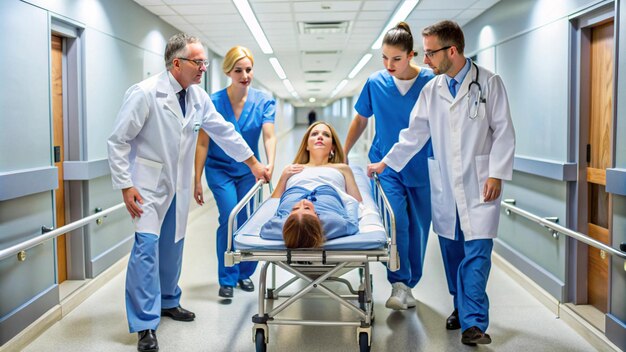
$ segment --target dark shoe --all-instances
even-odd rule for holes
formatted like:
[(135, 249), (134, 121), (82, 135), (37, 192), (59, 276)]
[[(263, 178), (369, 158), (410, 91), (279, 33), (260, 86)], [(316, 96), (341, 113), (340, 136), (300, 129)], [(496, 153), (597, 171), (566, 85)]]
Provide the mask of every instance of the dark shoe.
[(490, 344), (491, 340), (490, 336), (477, 327), (474, 326), (469, 328), (462, 333), (462, 337), (461, 342), (464, 344), (474, 346), (478, 344)]
[(177, 307), (166, 309), (162, 309), (161, 312), (161, 316), (170, 317), (174, 320), (179, 321), (183, 321), (187, 322), (192, 321), (195, 319), (195, 314), (192, 312), (182, 308), (183, 307), (179, 306)]
[(231, 286), (220, 286), (219, 293), (217, 294), (221, 297), (228, 298), (232, 298), (233, 296), (233, 287)]
[(251, 279), (247, 278), (249, 279), (238, 280), (238, 283), (240, 287), (243, 291), (249, 292), (253, 292), (254, 290), (254, 285)]
[(159, 350), (158, 343), (155, 330), (143, 330), (138, 332), (138, 343), (137, 347), (138, 351), (143, 352), (156, 352)]
[(446, 329), (449, 330), (456, 330), (461, 328), (457, 309), (456, 308), (448, 318), (447, 317), (446, 324)]

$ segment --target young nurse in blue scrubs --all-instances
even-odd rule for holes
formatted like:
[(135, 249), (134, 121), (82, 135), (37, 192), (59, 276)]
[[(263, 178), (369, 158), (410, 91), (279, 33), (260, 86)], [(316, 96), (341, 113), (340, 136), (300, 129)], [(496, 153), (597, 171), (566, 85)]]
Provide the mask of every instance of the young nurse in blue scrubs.
[[(410, 114), (424, 85), (434, 77), (432, 70), (419, 67), (414, 63), (413, 38), (408, 24), (400, 22), (383, 37), (382, 56), (385, 69), (374, 73), (368, 78), (355, 106), (357, 113), (351, 124), (345, 143), (345, 154), (347, 155), (367, 126), (370, 117), (376, 116), (375, 136), (369, 152), (370, 162), (380, 161), (397, 141), (401, 130), (408, 127)], [(387, 168), (379, 177), (383, 188), (390, 201), (395, 215), (397, 242), (401, 268), (395, 272), (388, 271), (387, 276), (392, 286), (392, 293), (385, 306), (397, 310), (415, 307), (416, 301), (410, 290), (420, 281), (431, 220), (430, 190), (427, 163), (427, 158), (433, 154), (430, 142), (417, 154), (400, 173)]]
[[(238, 284), (243, 291), (254, 291), (254, 286), (250, 278), (257, 266), (257, 262), (244, 262), (231, 267), (224, 267), (224, 254), (227, 244), (227, 223), (230, 212), (256, 182), (255, 177), (243, 163), (238, 163), (230, 157), (204, 133), (200, 133), (198, 138), (195, 167), (195, 187), (194, 196), (198, 204), (203, 204), (203, 192), (201, 183), (202, 169), (206, 167), (206, 177), (208, 185), (212, 192), (219, 210), (219, 226), (217, 230), (216, 245), (218, 262), (219, 296), (228, 298), (233, 297), (233, 288)], [(228, 87), (211, 95), (211, 99), (219, 113), (228, 121), (232, 123), (259, 159), (258, 147), (260, 136), (262, 132), (267, 162), (267, 169), (270, 179), (275, 159), (276, 141), (274, 130), (275, 108), (275, 100), (267, 94), (250, 87), (253, 77), (254, 58), (247, 48), (237, 46), (230, 49), (224, 59), (222, 70), (233, 81)], [(238, 223), (242, 225), (246, 218), (244, 213), (238, 217)]]

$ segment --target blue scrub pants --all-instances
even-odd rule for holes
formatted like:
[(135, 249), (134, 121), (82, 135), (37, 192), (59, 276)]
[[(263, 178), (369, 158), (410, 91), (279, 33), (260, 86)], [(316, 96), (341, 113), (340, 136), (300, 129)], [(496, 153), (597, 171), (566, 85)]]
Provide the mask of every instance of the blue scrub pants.
[[(222, 170), (214, 168), (205, 167), (205, 173), (208, 185), (214, 196), (219, 212), (219, 225), (217, 230), (216, 243), (218, 266), (218, 277), (220, 286), (237, 286), (237, 281), (249, 278), (255, 271), (257, 266), (257, 262), (245, 262), (237, 264), (232, 267), (225, 267), (224, 262), (224, 254), (227, 249), (228, 233), (228, 220), (230, 213), (235, 206), (256, 183), (256, 179), (251, 172), (239, 177), (232, 177)], [(240, 226), (248, 219), (244, 210), (238, 217), (238, 226)]]
[(439, 240), (449, 291), (454, 300), (454, 306), (458, 311), (462, 332), (473, 326), (480, 328), (484, 333), (487, 329), (489, 324), (489, 300), (486, 292), (486, 288), (491, 266), (491, 255), (493, 244), (493, 239), (481, 239), (465, 241), (463, 232), (460, 227), (460, 220), (457, 212), (457, 222), (455, 233), (456, 240), (452, 240), (439, 236)]
[(176, 197), (174, 197), (163, 222), (159, 236), (149, 233), (135, 233), (135, 241), (130, 256), (127, 269), (125, 299), (129, 331), (132, 333), (148, 329), (156, 330), (159, 324), (161, 309), (173, 308), (179, 306), (181, 291), (178, 282), (181, 272), (182, 256), (184, 239), (175, 244), (176, 214)]
[(401, 181), (399, 174), (388, 168), (378, 177), (394, 212), (396, 223), (396, 239), (400, 263), (400, 269), (394, 272), (387, 270), (387, 278), (390, 283), (401, 282), (410, 288), (414, 287), (422, 277), (424, 259), (431, 221), (430, 189), (428, 185), (417, 187), (407, 187)]

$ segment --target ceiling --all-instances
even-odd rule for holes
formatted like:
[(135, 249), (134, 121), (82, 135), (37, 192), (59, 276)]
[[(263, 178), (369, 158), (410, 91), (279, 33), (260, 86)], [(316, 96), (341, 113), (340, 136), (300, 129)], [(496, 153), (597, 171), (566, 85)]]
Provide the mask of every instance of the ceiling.
[[(232, 46), (241, 45), (250, 48), (255, 58), (255, 80), (280, 97), (291, 100), (296, 106), (313, 105), (324, 105), (339, 97), (357, 94), (370, 73), (383, 68), (380, 51), (370, 48), (396, 10), (403, 1), (395, 0), (356, 1), (352, 0), (317, 1), (295, 0), (248, 0), (274, 52), (268, 55), (262, 52), (232, 1), (228, 0), (134, 0), (145, 8), (178, 29), (201, 38), (213, 51), (223, 56)], [(441, 19), (453, 19), (462, 26), (495, 4), (500, 0), (421, 0), (406, 19), (412, 30), (418, 52), (417, 63), (422, 64), (420, 32), (422, 28)], [(374, 56), (362, 70), (331, 98), (331, 92), (345, 79), (366, 52)], [(270, 56), (278, 59), (299, 97), (295, 99), (289, 92), (270, 64)], [(331, 26), (336, 33), (322, 33), (326, 28), (320, 28), (319, 23), (336, 22)]]

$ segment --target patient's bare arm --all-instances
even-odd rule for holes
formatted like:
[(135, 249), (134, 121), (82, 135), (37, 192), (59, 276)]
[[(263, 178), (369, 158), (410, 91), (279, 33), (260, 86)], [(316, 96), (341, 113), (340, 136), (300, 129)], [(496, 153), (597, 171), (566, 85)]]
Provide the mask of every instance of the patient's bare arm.
[(351, 196), (357, 200), (358, 202), (362, 202), (363, 200), (357, 185), (355, 179), (354, 175), (350, 167), (346, 164), (337, 164), (338, 169), (341, 171), (344, 176), (346, 183), (346, 192)]

